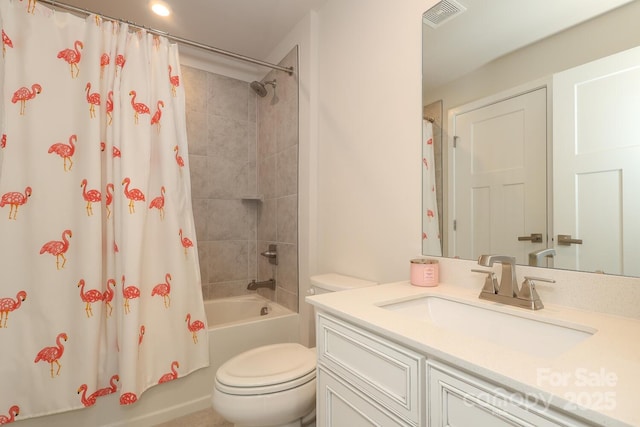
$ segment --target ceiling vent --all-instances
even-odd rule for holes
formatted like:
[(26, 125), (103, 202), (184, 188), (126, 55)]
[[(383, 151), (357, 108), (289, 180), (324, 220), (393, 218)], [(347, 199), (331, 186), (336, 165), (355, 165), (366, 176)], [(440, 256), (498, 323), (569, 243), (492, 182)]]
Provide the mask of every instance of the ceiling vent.
[(463, 5), (453, 0), (442, 0), (426, 11), (423, 15), (423, 23), (433, 28), (436, 28), (446, 22), (464, 12), (467, 9)]

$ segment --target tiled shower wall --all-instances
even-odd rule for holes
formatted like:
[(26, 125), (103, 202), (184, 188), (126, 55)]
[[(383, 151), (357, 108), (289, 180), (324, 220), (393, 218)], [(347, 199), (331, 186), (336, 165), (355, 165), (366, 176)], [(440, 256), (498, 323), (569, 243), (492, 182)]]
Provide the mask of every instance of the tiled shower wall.
[[(276, 98), (270, 85), (266, 98), (260, 98), (251, 90), (247, 82), (188, 67), (181, 66), (186, 95), (187, 127), (193, 204), (204, 298), (212, 299), (249, 293), (246, 288), (251, 280), (276, 279), (277, 291), (261, 289), (260, 293), (296, 311), (298, 290), (297, 229), (298, 89), (296, 77), (282, 72), (272, 72), (264, 80), (277, 79)], [(267, 250), (269, 243), (277, 243), (279, 266), (272, 266), (258, 253)], [(280, 64), (297, 66), (297, 52), (295, 48)], [(254, 200), (254, 196), (262, 196), (262, 201)]]

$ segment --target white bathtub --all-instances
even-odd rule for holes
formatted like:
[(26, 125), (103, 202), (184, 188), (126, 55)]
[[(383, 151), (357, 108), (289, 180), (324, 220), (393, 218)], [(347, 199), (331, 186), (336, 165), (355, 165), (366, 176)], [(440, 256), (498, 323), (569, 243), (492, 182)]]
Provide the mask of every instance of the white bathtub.
[[(20, 421), (20, 427), (66, 427), (73, 425), (124, 427), (150, 427), (190, 413), (209, 408), (215, 374), (220, 365), (230, 358), (244, 351), (259, 346), (284, 342), (298, 342), (299, 332), (299, 315), (256, 294), (205, 301), (205, 308), (209, 330), (210, 366), (158, 387), (153, 387), (146, 391), (134, 405), (120, 406), (116, 394), (103, 397), (92, 407), (54, 415)], [(267, 307), (268, 314), (260, 315), (261, 307)]]

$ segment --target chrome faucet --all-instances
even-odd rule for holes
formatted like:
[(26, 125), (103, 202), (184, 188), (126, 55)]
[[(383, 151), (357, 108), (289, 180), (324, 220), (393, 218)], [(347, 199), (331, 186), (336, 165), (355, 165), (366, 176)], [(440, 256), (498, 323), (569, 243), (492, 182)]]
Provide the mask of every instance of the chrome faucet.
[(510, 305), (537, 310), (544, 307), (540, 298), (535, 288), (535, 281), (542, 281), (551, 283), (555, 283), (555, 280), (551, 279), (532, 277), (526, 277), (520, 288), (518, 287), (515, 266), (516, 261), (514, 257), (498, 255), (481, 255), (478, 260), (479, 265), (490, 267), (496, 262), (502, 263), (502, 273), (499, 285), (495, 274), (492, 270), (472, 269), (472, 271), (482, 273), (487, 275), (484, 285), (478, 298)]
[(265, 281), (256, 282), (255, 278), (247, 285), (247, 290), (256, 290), (259, 288), (268, 288), (274, 290), (275, 290), (276, 286), (276, 282), (275, 279), (269, 279)]
[(496, 293), (508, 297), (515, 297), (518, 289), (517, 284), (517, 280), (515, 268), (515, 263), (516, 261), (514, 257), (498, 255), (481, 255), (478, 260), (479, 265), (488, 267), (493, 266), (494, 262), (502, 263), (502, 271), (501, 280)]

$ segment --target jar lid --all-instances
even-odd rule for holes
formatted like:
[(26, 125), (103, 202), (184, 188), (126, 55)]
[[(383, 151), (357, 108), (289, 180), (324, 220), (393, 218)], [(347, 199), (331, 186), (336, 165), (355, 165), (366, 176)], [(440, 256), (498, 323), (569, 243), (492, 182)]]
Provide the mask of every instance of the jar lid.
[(411, 263), (416, 264), (437, 264), (438, 262), (437, 260), (421, 258), (417, 259), (413, 259), (412, 258)]

